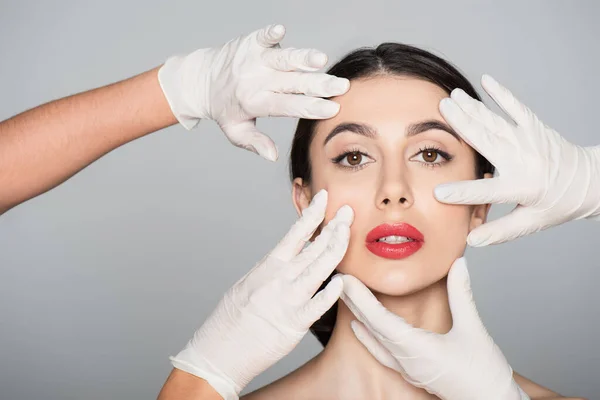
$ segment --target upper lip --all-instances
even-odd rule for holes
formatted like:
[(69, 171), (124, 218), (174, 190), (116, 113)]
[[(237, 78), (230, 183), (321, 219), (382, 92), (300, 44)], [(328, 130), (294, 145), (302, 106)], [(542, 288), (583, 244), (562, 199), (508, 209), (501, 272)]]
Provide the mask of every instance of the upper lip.
[(371, 230), (368, 234), (366, 240), (368, 242), (374, 242), (383, 237), (390, 236), (400, 236), (407, 237), (416, 241), (424, 241), (424, 236), (418, 229), (407, 223), (400, 223), (386, 224), (388, 223), (379, 225)]

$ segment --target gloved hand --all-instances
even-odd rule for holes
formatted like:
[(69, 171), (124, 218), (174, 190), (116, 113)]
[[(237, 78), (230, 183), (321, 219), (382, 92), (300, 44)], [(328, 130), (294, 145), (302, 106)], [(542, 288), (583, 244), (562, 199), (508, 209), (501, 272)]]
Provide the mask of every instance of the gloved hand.
[(472, 295), (467, 267), (464, 258), (459, 258), (453, 264), (449, 272), (447, 284), (453, 323), (452, 329), (447, 334), (440, 334), (413, 327), (402, 318), (394, 314), (383, 306), (360, 280), (350, 275), (342, 275), (344, 290), (341, 298), (360, 322), (352, 321), (351, 326), (356, 336), (372, 355), (382, 364), (399, 372), (409, 383), (445, 400), (496, 400), (529, 399), (513, 379), (512, 369), (498, 347), (488, 333), (479, 317)]
[(555, 131), (542, 123), (533, 112), (520, 102), (505, 88), (489, 76), (484, 75), (481, 82), (484, 89), (507, 114), (514, 120), (515, 124), (508, 122), (459, 89), (453, 90), (450, 97), (441, 101), (439, 109), (446, 120), (468, 144), (485, 157), (497, 168), (499, 176), (493, 178), (444, 184), (435, 188), (435, 198), (444, 203), (459, 204), (518, 203), (511, 213), (496, 220), (485, 223), (470, 232), (467, 243), (473, 247), (504, 242), (572, 220), (585, 218), (600, 219), (600, 147), (581, 147), (568, 142)]
[(311, 325), (319, 318), (338, 300), (342, 290), (341, 278), (333, 278), (329, 284), (313, 298), (314, 294), (343, 258), (348, 245), (353, 212), (349, 206), (343, 206), (312, 243), (302, 251), (302, 247), (311, 237), (325, 216), (327, 192), (322, 190), (313, 199), (310, 206), (303, 211), (302, 216), (278, 245), (249, 272), (229, 289), (216, 308), (181, 352), (171, 360), (176, 368), (205, 379), (225, 400), (237, 399), (240, 392), (252, 379), (292, 351), (308, 331)]
[(311, 49), (280, 48), (279, 42), (284, 38), (285, 28), (281, 25), (271, 25), (250, 34), (233, 39), (221, 47), (201, 49), (186, 56), (176, 56), (168, 59), (158, 72), (159, 82), (175, 116), (186, 129), (191, 129), (202, 119), (211, 119), (216, 121), (227, 137), (234, 145), (250, 150), (274, 162), (277, 158), (277, 148), (270, 138), (258, 131), (256, 124), (256, 117), (282, 116), (317, 119), (332, 118), (339, 110), (339, 103), (319, 98), (341, 95), (349, 89), (349, 80), (321, 73), (312, 73), (327, 64), (327, 56), (322, 52)]

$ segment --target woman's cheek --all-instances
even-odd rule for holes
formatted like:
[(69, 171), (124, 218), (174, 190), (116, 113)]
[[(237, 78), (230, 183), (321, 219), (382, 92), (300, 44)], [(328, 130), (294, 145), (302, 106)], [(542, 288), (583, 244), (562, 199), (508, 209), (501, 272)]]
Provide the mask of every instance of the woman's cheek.
[[(347, 252), (340, 266), (344, 264), (348, 261), (350, 252), (360, 240), (362, 230), (364, 230), (362, 218), (369, 215), (365, 208), (368, 200), (364, 192), (357, 191), (356, 187), (342, 184), (337, 184), (326, 187), (328, 191), (328, 204), (326, 210), (325, 224), (335, 217), (335, 215), (342, 206), (347, 205), (353, 209), (354, 217), (350, 229), (350, 238)], [(363, 193), (358, 196), (357, 193)]]
[(434, 237), (432, 237), (430, 243), (434, 242), (438, 248), (453, 253), (452, 256), (457, 257), (462, 255), (466, 246), (466, 239), (469, 232), (470, 220), (470, 207), (462, 205), (439, 205), (431, 207), (432, 211), (430, 215), (430, 223), (428, 224), (432, 229)]
[(337, 183), (335, 184), (324, 185), (323, 188), (327, 190), (328, 194), (328, 201), (325, 216), (325, 223), (326, 223), (333, 219), (340, 208), (345, 205), (349, 205), (352, 209), (356, 219), (357, 208), (361, 208), (359, 204), (362, 199), (356, 194), (361, 192), (356, 187)]
[[(318, 182), (314, 182), (311, 188), (312, 192), (316, 193), (323, 189), (327, 190), (328, 194), (328, 198), (325, 213), (325, 217), (313, 235), (310, 241), (313, 241), (317, 238), (328, 223), (333, 219), (340, 208), (345, 205), (350, 205), (356, 215), (356, 208), (348, 199), (348, 190), (338, 187), (335, 185), (329, 185)], [(352, 230), (352, 224), (351, 226), (351, 232)], [(352, 232), (351, 237), (352, 239)]]

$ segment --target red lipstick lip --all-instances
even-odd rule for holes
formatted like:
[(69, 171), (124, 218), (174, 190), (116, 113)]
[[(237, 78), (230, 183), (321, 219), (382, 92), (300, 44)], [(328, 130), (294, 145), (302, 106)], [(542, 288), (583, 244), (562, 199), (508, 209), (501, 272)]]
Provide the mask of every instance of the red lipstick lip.
[(416, 228), (409, 224), (405, 223), (399, 223), (395, 224), (382, 224), (376, 227), (369, 232), (366, 239), (367, 243), (375, 242), (379, 239), (386, 236), (402, 236), (410, 238), (416, 241), (424, 242), (424, 238), (423, 234)]
[[(368, 233), (366, 240), (366, 247), (374, 254), (382, 258), (395, 259), (400, 259), (405, 258), (415, 253), (422, 247), (424, 240), (423, 234), (417, 229), (410, 224), (402, 223), (396, 224), (383, 224), (376, 227)], [(414, 240), (408, 242), (395, 244), (376, 241), (384, 236), (403, 236)]]

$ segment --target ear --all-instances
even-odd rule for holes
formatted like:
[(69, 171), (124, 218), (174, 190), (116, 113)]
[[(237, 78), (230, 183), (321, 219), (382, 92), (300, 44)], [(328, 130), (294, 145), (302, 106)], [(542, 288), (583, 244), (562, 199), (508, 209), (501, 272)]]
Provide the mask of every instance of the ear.
[[(469, 230), (469, 232), (486, 222), (489, 211), (491, 207), (491, 204), (483, 204), (481, 205), (475, 205), (473, 206)], [(494, 176), (490, 173), (485, 173), (483, 179), (488, 179)]]
[[(292, 193), (292, 200), (294, 204), (296, 210), (299, 216), (301, 216), (303, 210), (308, 207), (313, 196), (312, 190), (311, 190), (309, 185), (303, 182), (302, 178), (295, 178), (293, 182)], [(322, 227), (322, 223), (315, 231), (311, 238), (308, 240), (311, 242), (321, 233)]]
[(313, 196), (311, 191), (309, 185), (304, 183), (302, 178), (296, 178), (293, 180), (292, 195), (292, 200), (299, 217), (301, 215), (303, 210), (308, 207)]

